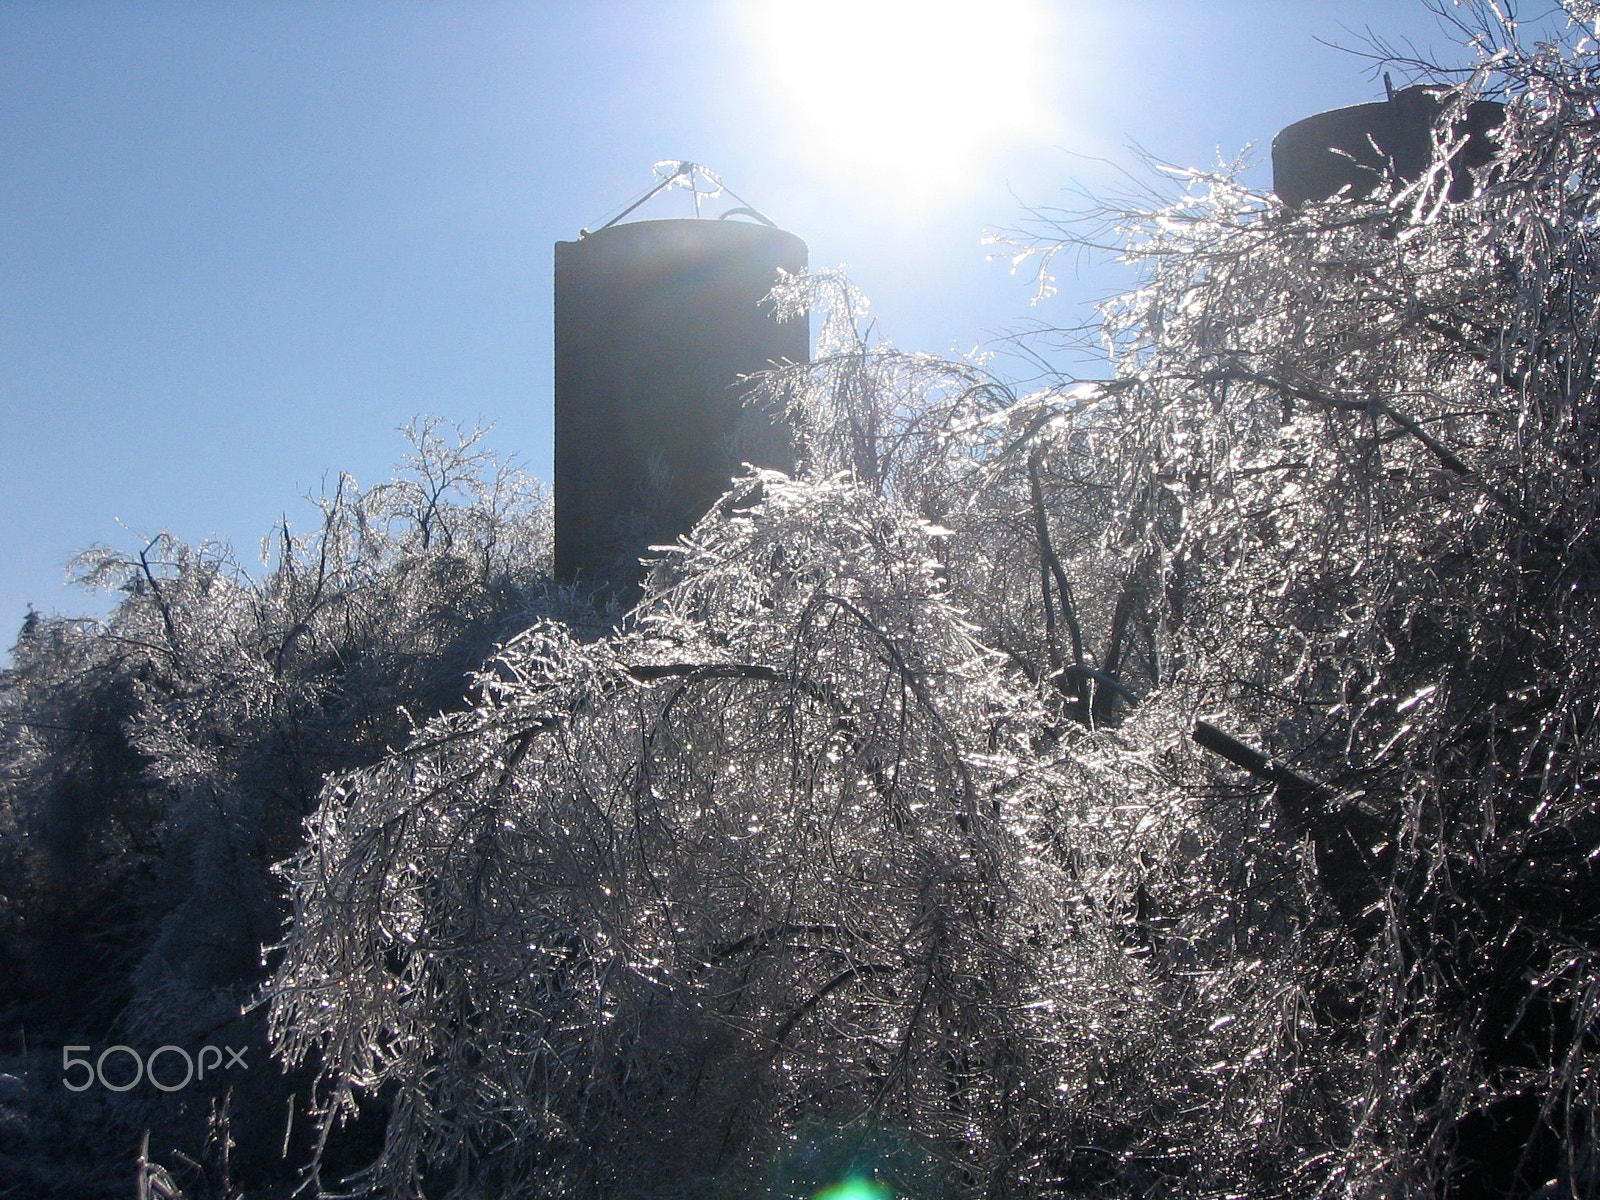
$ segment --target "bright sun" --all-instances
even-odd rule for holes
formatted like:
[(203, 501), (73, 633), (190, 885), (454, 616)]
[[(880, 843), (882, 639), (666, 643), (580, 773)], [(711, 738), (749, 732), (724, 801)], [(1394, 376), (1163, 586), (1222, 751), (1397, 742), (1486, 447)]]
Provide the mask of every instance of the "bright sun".
[(928, 211), (975, 188), (986, 162), (1009, 144), (1049, 137), (1053, 128), (1044, 71), (1052, 30), (1041, 0), (757, 0), (747, 10), (760, 67), (796, 128), (798, 152), (821, 168), (880, 193), (902, 212)]

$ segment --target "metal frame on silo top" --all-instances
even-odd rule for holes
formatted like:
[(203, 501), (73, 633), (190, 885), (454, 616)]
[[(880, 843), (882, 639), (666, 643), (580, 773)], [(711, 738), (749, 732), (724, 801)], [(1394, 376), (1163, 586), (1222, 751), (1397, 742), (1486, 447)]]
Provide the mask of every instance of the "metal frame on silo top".
[(768, 415), (746, 406), (739, 378), (783, 361), (804, 362), (810, 354), (807, 321), (779, 323), (763, 300), (778, 280), (779, 268), (794, 273), (807, 265), (804, 241), (780, 229), (737, 221), (682, 219), (617, 224), (555, 247), (555, 569), (558, 580), (607, 589), (631, 600), (642, 572), (637, 559), (653, 544), (670, 543), (692, 526), (725, 491), (742, 462), (789, 471), (793, 465), (789, 434)]

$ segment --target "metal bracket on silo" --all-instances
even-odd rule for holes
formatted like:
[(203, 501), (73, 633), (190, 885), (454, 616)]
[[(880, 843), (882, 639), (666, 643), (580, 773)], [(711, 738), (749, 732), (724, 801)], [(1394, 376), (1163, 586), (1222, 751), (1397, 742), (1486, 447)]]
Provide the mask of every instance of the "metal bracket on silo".
[(790, 435), (773, 416), (746, 406), (739, 378), (785, 363), (809, 359), (809, 327), (805, 319), (779, 323), (763, 301), (783, 272), (799, 272), (807, 263), (804, 241), (773, 226), (729, 220), (677, 219), (616, 224), (555, 247), (555, 572), (560, 581), (604, 589), (625, 600), (635, 599), (642, 570), (638, 560), (651, 545), (672, 543), (710, 509), (744, 462), (790, 472), (794, 468)]
[[(1349, 199), (1369, 198), (1389, 181), (1411, 182), (1421, 177), (1433, 160), (1433, 131), (1442, 111), (1442, 89), (1419, 84), (1394, 93), (1386, 100), (1323, 112), (1285, 127), (1272, 142), (1274, 191), (1286, 205), (1331, 199), (1345, 189)], [(1461, 201), (1472, 195), (1474, 173), (1492, 162), (1498, 150), (1493, 135), (1504, 119), (1504, 105), (1491, 101), (1475, 101), (1467, 105), (1460, 120), (1449, 132), (1453, 140), (1465, 136), (1466, 143), (1451, 161), (1450, 201)]]

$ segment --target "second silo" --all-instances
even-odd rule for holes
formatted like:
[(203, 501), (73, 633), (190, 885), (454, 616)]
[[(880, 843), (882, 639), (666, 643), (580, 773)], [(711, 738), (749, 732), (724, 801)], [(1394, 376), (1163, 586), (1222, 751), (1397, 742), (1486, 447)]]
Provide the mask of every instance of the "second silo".
[(764, 299), (784, 271), (797, 272), (806, 266), (806, 246), (797, 236), (769, 226), (730, 220), (682, 219), (617, 224), (555, 247), (555, 567), (558, 579), (627, 593), (639, 579), (638, 559), (653, 544), (669, 543), (688, 530), (723, 492), (743, 461), (786, 470), (792, 467), (788, 435), (771, 417), (745, 406), (740, 377), (810, 355), (806, 321), (778, 322)]

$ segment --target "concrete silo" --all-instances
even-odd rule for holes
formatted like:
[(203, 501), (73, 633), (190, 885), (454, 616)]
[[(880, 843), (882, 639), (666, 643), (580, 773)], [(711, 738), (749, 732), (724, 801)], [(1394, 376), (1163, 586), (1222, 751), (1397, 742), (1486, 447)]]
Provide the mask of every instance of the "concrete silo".
[[(1275, 192), (1287, 205), (1330, 199), (1345, 188), (1352, 199), (1368, 198), (1388, 180), (1407, 182), (1417, 180), (1433, 161), (1433, 128), (1441, 114), (1443, 89), (1418, 84), (1393, 93), (1387, 100), (1351, 106), (1316, 114), (1282, 129), (1271, 145)], [(1471, 196), (1475, 173), (1492, 162), (1496, 153), (1494, 132), (1504, 120), (1504, 106), (1494, 101), (1475, 101), (1466, 106), (1461, 118), (1448, 133), (1451, 138), (1465, 138), (1465, 143), (1452, 159), (1448, 198), (1457, 202)]]
[(555, 570), (560, 580), (606, 587), (631, 599), (641, 574), (637, 560), (653, 544), (671, 543), (710, 508), (743, 463), (792, 470), (789, 435), (772, 417), (745, 406), (739, 378), (782, 361), (804, 362), (809, 356), (808, 324), (803, 320), (780, 324), (762, 301), (784, 271), (797, 272), (806, 266), (806, 246), (798, 237), (768, 225), (733, 220), (679, 219), (616, 224), (555, 247)]

